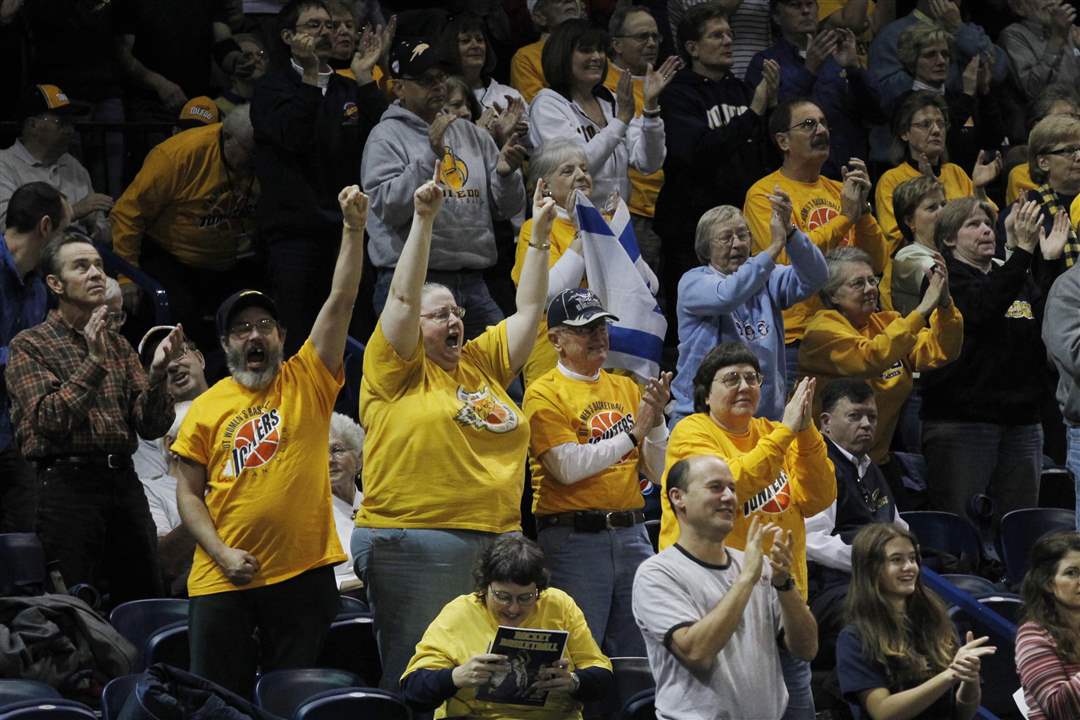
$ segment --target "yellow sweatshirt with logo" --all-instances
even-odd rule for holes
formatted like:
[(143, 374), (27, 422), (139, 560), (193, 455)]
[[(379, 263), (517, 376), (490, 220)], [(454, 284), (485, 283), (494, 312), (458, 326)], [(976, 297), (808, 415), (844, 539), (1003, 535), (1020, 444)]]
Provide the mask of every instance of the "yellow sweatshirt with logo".
[[(897, 187), (907, 181), (918, 177), (922, 174), (907, 162), (903, 162), (882, 174), (878, 182), (875, 193), (875, 205), (877, 221), (886, 239), (889, 255), (893, 254), (902, 237), (893, 209), (893, 195)], [(952, 163), (943, 163), (937, 178), (943, 185), (946, 201), (972, 196), (974, 192), (974, 187), (971, 179), (961, 167)]]
[(724, 542), (737, 550), (744, 550), (751, 517), (756, 514), (765, 522), (773, 522), (792, 534), (794, 560), (791, 573), (804, 599), (807, 595), (805, 520), (829, 507), (836, 499), (835, 467), (828, 457), (824, 439), (813, 424), (805, 430), (795, 433), (782, 424), (763, 418), (753, 418), (746, 433), (736, 434), (724, 430), (707, 413), (696, 413), (686, 417), (675, 426), (669, 438), (663, 481), (660, 548), (664, 549), (679, 540), (679, 525), (667, 496), (667, 478), (671, 468), (678, 460), (699, 455), (717, 455), (726, 461), (735, 480), (738, 505), (734, 526)]
[(542, 68), (542, 52), (548, 37), (546, 32), (540, 39), (517, 50), (511, 59), (510, 78), (510, 85), (521, 93), (526, 102), (530, 103), (537, 93), (547, 85)]
[(905, 317), (894, 311), (884, 311), (872, 314), (867, 325), (859, 331), (837, 310), (823, 310), (813, 318), (807, 328), (799, 354), (800, 373), (818, 378), (814, 415), (818, 417), (819, 399), (828, 380), (843, 377), (864, 378), (873, 389), (878, 413), (876, 436), (869, 454), (874, 462), (880, 463), (887, 454), (902, 407), (913, 387), (913, 372), (941, 367), (955, 360), (959, 355), (963, 340), (963, 317), (954, 304), (947, 308), (938, 308), (931, 315), (928, 327), (921, 313), (913, 311)]

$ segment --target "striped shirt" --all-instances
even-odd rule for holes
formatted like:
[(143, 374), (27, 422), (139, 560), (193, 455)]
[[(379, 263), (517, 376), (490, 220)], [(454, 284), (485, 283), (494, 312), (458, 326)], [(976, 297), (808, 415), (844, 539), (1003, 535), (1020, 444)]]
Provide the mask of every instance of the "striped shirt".
[[(770, 28), (769, 0), (743, 0), (734, 14), (730, 17), (730, 25), (734, 36), (733, 63), (731, 70), (737, 78), (743, 79), (751, 59), (757, 53), (766, 49), (772, 44)], [(668, 14), (672, 35), (678, 47), (680, 41), (677, 36), (678, 26), (689, 8), (702, 4), (709, 0), (668, 0)]]
[(1033, 621), (1022, 624), (1016, 635), (1015, 656), (1018, 674), (1024, 691), (1025, 700), (1030, 709), (1028, 720), (1051, 720), (1080, 718), (1080, 664), (1069, 662), (1060, 656), (1055, 642), (1048, 632)]

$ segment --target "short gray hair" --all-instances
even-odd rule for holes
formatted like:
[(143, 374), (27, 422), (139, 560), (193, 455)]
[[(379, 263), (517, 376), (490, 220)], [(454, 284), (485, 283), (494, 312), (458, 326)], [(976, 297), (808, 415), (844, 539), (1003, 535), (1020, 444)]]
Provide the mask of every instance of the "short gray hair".
[(833, 249), (825, 257), (829, 273), (828, 279), (819, 292), (819, 296), (827, 308), (833, 309), (832, 298), (835, 293), (844, 283), (843, 273), (846, 265), (859, 263), (868, 265), (872, 268), (873, 264), (868, 253), (858, 247), (844, 246)]
[(363, 447), (365, 436), (365, 431), (359, 424), (346, 415), (335, 411), (331, 417), (329, 438), (337, 438), (356, 454), (358, 460), (362, 460)]
[(711, 260), (711, 247), (712, 241), (719, 228), (744, 217), (737, 207), (729, 205), (721, 205), (710, 209), (703, 214), (697, 224), (694, 244), (694, 248), (699, 260), (703, 264), (709, 264)]
[(242, 103), (233, 108), (225, 117), (222, 123), (223, 130), (227, 136), (235, 139), (250, 148), (254, 148), (254, 133), (250, 113), (250, 103)]
[(544, 144), (537, 153), (530, 158), (526, 182), (527, 191), (530, 197), (535, 191), (537, 183), (540, 179), (546, 179), (555, 172), (557, 168), (567, 161), (580, 158), (587, 159), (585, 151), (579, 143), (570, 139), (558, 139)]

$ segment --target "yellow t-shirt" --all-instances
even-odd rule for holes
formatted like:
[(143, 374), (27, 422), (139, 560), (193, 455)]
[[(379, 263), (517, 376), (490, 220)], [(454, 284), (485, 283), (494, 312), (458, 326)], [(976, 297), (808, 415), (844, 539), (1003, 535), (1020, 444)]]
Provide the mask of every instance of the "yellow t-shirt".
[[(747, 193), (743, 212), (753, 237), (753, 255), (763, 251), (771, 244), (770, 221), (772, 210), (768, 197), (773, 191), (774, 186), (779, 186), (791, 197), (793, 209), (792, 221), (824, 254), (839, 246), (854, 245), (869, 253), (875, 273), (880, 274), (884, 272), (888, 259), (881, 231), (873, 217), (866, 213), (855, 225), (841, 213), (841, 183), (823, 176), (813, 183), (805, 183), (788, 178), (778, 169), (756, 182)], [(819, 299), (814, 295), (783, 311), (785, 343), (789, 344), (801, 338), (810, 317), (822, 307)], [(791, 264), (785, 250), (781, 251), (776, 263)]]
[(1075, 231), (1080, 235), (1080, 196), (1078, 196), (1073, 202), (1070, 208), (1070, 220)]
[(256, 588), (281, 582), (316, 567), (338, 564), (346, 559), (338, 539), (333, 518), (328, 463), (330, 417), (344, 376), (340, 369), (336, 377), (327, 370), (309, 338), (297, 354), (283, 364), (275, 379), (264, 390), (249, 390), (228, 376), (195, 399), (170, 450), (207, 468), (206, 506), (217, 532), (226, 545), (244, 550), (257, 557), (261, 568), (249, 584), (238, 586), (231, 583), (201, 546), (196, 547), (187, 587), (190, 596)]
[[(402, 680), (417, 669), (439, 670), (450, 669), (463, 664), (475, 655), (488, 652), (499, 625), (481, 600), (473, 594), (459, 596), (447, 604), (427, 628), (402, 676)], [(571, 597), (562, 590), (550, 587), (542, 591), (532, 611), (522, 620), (521, 627), (526, 628), (569, 631), (564, 656), (570, 660), (570, 670), (599, 667), (611, 670), (611, 662), (602, 653), (592, 637), (582, 612)], [(481, 720), (581, 720), (581, 704), (566, 693), (550, 692), (543, 707), (495, 703), (476, 700), (476, 688), (460, 689), (436, 711), (435, 718), (466, 717)]]
[[(876, 218), (888, 245), (890, 257), (903, 239), (893, 209), (893, 195), (897, 187), (907, 181), (918, 177), (922, 174), (907, 162), (903, 162), (881, 175), (875, 191)], [(940, 169), (940, 174), (937, 179), (943, 184), (946, 201), (972, 196), (975, 192), (972, 180), (962, 168), (952, 163), (943, 163)]]
[(251, 251), (251, 244), (247, 232), (254, 230), (254, 210), (258, 194), (258, 185), (255, 179), (230, 181), (221, 155), (220, 134), (223, 125), (215, 123), (176, 134), (153, 148), (147, 156), (142, 168), (114, 206), (110, 214), (114, 249), (118, 255), (137, 267), (144, 235), (186, 266), (221, 271), (232, 267), (240, 254)]
[(542, 68), (542, 52), (549, 34), (545, 33), (540, 39), (517, 50), (512, 57), (510, 72), (510, 84), (521, 93), (526, 102), (530, 103), (537, 93), (547, 85)]
[[(636, 215), (652, 218), (655, 214), (655, 205), (660, 189), (663, 185), (664, 175), (662, 169), (650, 174), (644, 174), (631, 167), (628, 173), (631, 185), (630, 197), (627, 204), (630, 212)], [(635, 109), (635, 117), (641, 116), (644, 103), (643, 94), (644, 77), (634, 76), (632, 81)], [(607, 74), (603, 85), (614, 94), (623, 71), (609, 61)]]
[(361, 424), (365, 429), (364, 501), (356, 516), (356, 526), (392, 528), (449, 528), (501, 533), (520, 529), (520, 505), (529, 435), (528, 423), (504, 389), (515, 377), (510, 362), (505, 320), (464, 345), (458, 366), (451, 374), (427, 358), (421, 341), (411, 358), (401, 358), (385, 337), (379, 322), (365, 350), (360, 396)]
[(913, 373), (941, 367), (955, 360), (959, 355), (963, 339), (963, 317), (954, 304), (947, 308), (933, 311), (927, 328), (921, 314), (913, 311), (907, 317), (892, 311), (874, 312), (865, 328), (857, 330), (836, 310), (822, 310), (810, 322), (799, 351), (799, 372), (819, 378), (814, 417), (819, 417), (821, 391), (829, 380), (842, 377), (861, 378), (867, 380), (874, 392), (878, 413), (876, 435), (869, 455), (876, 464), (883, 461), (888, 451), (902, 407), (913, 387)]
[[(379, 65), (374, 65), (371, 70), (372, 78), (376, 85), (388, 96), (393, 98), (392, 89), (389, 76), (386, 76)], [(356, 79), (355, 75), (349, 67), (334, 70), (337, 74), (352, 80)]]
[(644, 502), (638, 483), (638, 448), (634, 449), (614, 464), (595, 475), (570, 485), (564, 485), (550, 475), (538, 458), (553, 447), (567, 443), (594, 443), (628, 431), (634, 424), (634, 415), (641, 396), (640, 388), (632, 379), (602, 371), (595, 383), (572, 379), (554, 367), (526, 389), (523, 405), (531, 427), (530, 460), (533, 488), (533, 513), (540, 515), (577, 510), (629, 510), (643, 507)]
[(1036, 189), (1039, 186), (1032, 180), (1028, 163), (1024, 162), (1012, 168), (1008, 176), (1006, 192), (1006, 203), (1011, 205), (1024, 194), (1028, 190)]
[[(538, 326), (537, 337), (530, 355), (522, 369), (526, 387), (554, 367), (558, 359), (557, 354), (547, 338), (546, 314), (542, 316)], [(576, 230), (573, 224), (568, 218), (558, 217), (552, 225), (548, 264), (549, 270), (569, 248), (575, 238)], [(522, 225), (517, 241), (515, 263), (511, 271), (511, 277), (516, 287), (519, 282), (531, 238), (532, 218)], [(583, 279), (581, 287), (587, 286)]]
[(726, 461), (734, 477), (739, 505), (732, 531), (725, 540), (726, 544), (738, 550), (744, 549), (751, 516), (758, 513), (763, 521), (775, 523), (792, 533), (794, 561), (791, 574), (805, 600), (807, 593), (807, 573), (805, 539), (805, 520), (829, 507), (836, 499), (835, 469), (828, 457), (823, 438), (814, 425), (796, 434), (782, 424), (763, 418), (753, 418), (746, 434), (738, 435), (725, 431), (707, 413), (695, 413), (684, 418), (673, 429), (668, 444), (661, 497), (662, 507), (660, 550), (677, 542), (679, 534), (678, 521), (667, 498), (667, 476), (672, 466), (681, 459), (701, 455), (717, 455)]

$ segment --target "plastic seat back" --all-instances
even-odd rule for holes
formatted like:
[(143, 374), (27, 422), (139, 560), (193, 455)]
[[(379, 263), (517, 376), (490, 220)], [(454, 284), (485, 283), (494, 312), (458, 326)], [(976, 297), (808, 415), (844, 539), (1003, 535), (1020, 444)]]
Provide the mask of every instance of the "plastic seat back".
[(45, 683), (36, 680), (22, 679), (0, 679), (0, 708), (5, 706), (28, 701), (54, 699), (62, 697), (56, 689)]
[(101, 704), (102, 720), (117, 720), (127, 700), (134, 691), (141, 674), (130, 674), (115, 678), (107, 683), (102, 692), (102, 700)]
[(1010, 512), (1002, 517), (1000, 528), (1001, 547), (1005, 564), (1008, 581), (1014, 587), (1019, 585), (1028, 569), (1030, 552), (1037, 540), (1046, 534), (1063, 530), (1071, 531), (1076, 529), (1074, 512), (1058, 508), (1027, 508)]
[(161, 663), (185, 670), (190, 668), (190, 659), (189, 631), (187, 621), (183, 620), (166, 626), (151, 634), (143, 647), (143, 654), (147, 667), (154, 664)]
[(953, 513), (937, 511), (912, 511), (901, 513), (901, 517), (909, 524), (909, 528), (919, 541), (921, 548), (931, 548), (954, 556), (965, 562), (973, 569), (979, 567), (981, 560), (981, 542), (977, 531), (971, 522)]
[(326, 691), (313, 696), (300, 705), (293, 716), (293, 720), (358, 720), (362, 718), (369, 718), (381, 720), (411, 720), (413, 714), (399, 694), (375, 688), (356, 687)]
[[(150, 636), (162, 628), (180, 621), (186, 622), (188, 617), (188, 600), (172, 598), (157, 598), (126, 602), (114, 608), (109, 617), (110, 624), (137, 648), (144, 648)], [(139, 669), (145, 669), (150, 663), (144, 654), (139, 660)]]
[(255, 686), (254, 698), (257, 705), (271, 713), (284, 718), (291, 718), (302, 703), (312, 697), (327, 690), (360, 687), (364, 682), (356, 674), (342, 670), (320, 668), (318, 669), (289, 669), (272, 671), (261, 676)]
[(97, 720), (97, 716), (92, 709), (80, 703), (62, 698), (41, 700), (32, 700), (16, 703), (0, 708), (0, 720)]
[(44, 594), (48, 588), (48, 573), (45, 553), (39, 537), (34, 533), (1, 533), (0, 538), (0, 596), (32, 596)]
[(646, 689), (633, 696), (623, 707), (620, 717), (621, 720), (656, 720), (655, 709), (655, 690), (651, 689)]
[(378, 685), (382, 672), (381, 663), (374, 631), (373, 620), (369, 615), (335, 619), (332, 623), (316, 666), (345, 670), (361, 677), (366, 685), (373, 686)]
[(610, 659), (612, 664), (617, 700), (617, 708), (623, 708), (629, 700), (644, 690), (655, 690), (655, 682), (646, 657), (615, 657)]

